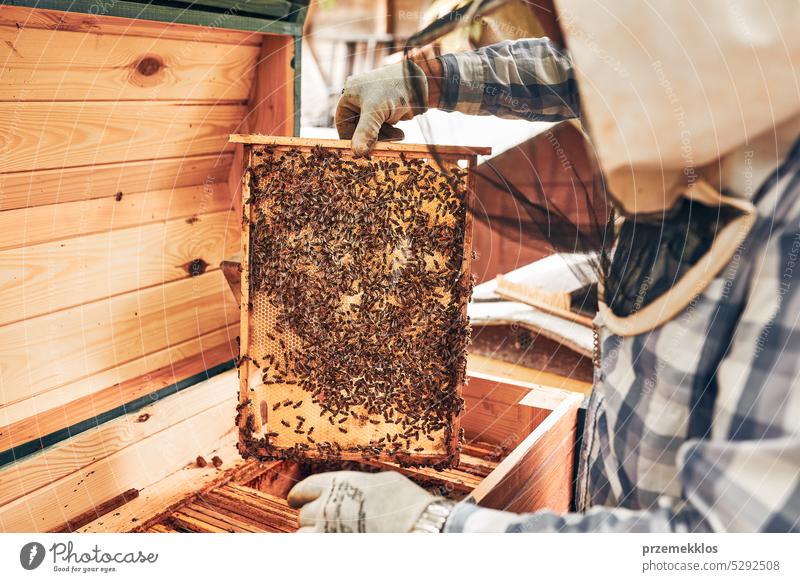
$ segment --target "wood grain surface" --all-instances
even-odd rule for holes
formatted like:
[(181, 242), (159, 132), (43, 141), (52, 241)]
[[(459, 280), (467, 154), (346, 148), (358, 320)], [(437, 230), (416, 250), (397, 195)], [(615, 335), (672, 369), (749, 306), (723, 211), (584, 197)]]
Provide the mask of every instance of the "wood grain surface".
[(0, 328), (0, 368), (3, 372), (3, 403), (12, 403), (111, 368), (238, 321), (238, 309), (230, 298), (230, 292), (219, 269), (197, 277), (184, 279), (142, 291), (128, 293)]
[(84, 101), (175, 100), (217, 103), (230, 102), (244, 102), (248, 96), (259, 48), (248, 45), (217, 44), (168, 39), (115, 35), (91, 36), (81, 32), (42, 30), (0, 26), (0, 62), (4, 63), (4, 73), (0, 78), (0, 101)]
[(243, 105), (187, 105), (173, 101), (105, 102), (92, 103), (70, 102), (43, 103), (31, 102), (0, 102), (0, 126), (6, 128), (0, 147), (0, 173), (128, 161), (219, 153), (227, 149), (228, 135), (237, 127), (245, 112)]

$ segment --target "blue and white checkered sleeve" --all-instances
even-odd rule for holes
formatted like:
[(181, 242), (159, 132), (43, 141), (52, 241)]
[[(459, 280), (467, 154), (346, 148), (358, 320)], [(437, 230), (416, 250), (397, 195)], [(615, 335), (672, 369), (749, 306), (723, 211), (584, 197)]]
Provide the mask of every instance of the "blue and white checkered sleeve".
[(704, 391), (715, 399), (711, 433), (685, 442), (678, 448), (677, 461), (683, 499), (661, 497), (656, 511), (636, 511), (598, 506), (584, 514), (558, 515), (548, 512), (523, 515), (481, 508), (469, 503), (458, 504), (449, 518), (444, 531), (621, 532), (714, 531), (739, 532), (800, 532), (800, 399), (800, 169), (785, 173), (769, 195), (783, 198), (777, 207), (767, 199), (763, 204), (769, 210), (760, 217), (750, 237), (755, 252), (740, 268), (749, 269), (747, 293), (733, 338), (716, 338), (726, 342), (726, 354)]
[(444, 55), (439, 57), (443, 67), (443, 76), (440, 109), (474, 115), (493, 115), (506, 118), (520, 118), (532, 121), (558, 121), (579, 117), (580, 106), (577, 87), (570, 58), (546, 38), (500, 42), (474, 51)]
[(492, 532), (501, 533), (579, 533), (587, 532), (604, 533), (624, 532), (639, 533), (700, 532), (709, 530), (693, 509), (688, 507), (676, 508), (676, 501), (665, 497), (660, 500), (660, 508), (650, 511), (637, 511), (621, 508), (596, 507), (584, 514), (579, 513), (557, 514), (549, 511), (545, 511), (529, 514), (520, 514), (478, 507), (472, 503), (464, 502), (458, 504), (449, 517), (444, 531), (450, 533)]
[(521, 515), (513, 513), (483, 508), (464, 502), (457, 505), (449, 517), (445, 528), (445, 532), (499, 532), (518, 533), (639, 532), (800, 532), (800, 440), (794, 436), (774, 439), (738, 441), (695, 440), (686, 443), (680, 450), (681, 479), (686, 499), (680, 500), (664, 497), (659, 500), (659, 508), (651, 511), (634, 511), (620, 508), (596, 507), (584, 514), (571, 513), (560, 515), (547, 511)]

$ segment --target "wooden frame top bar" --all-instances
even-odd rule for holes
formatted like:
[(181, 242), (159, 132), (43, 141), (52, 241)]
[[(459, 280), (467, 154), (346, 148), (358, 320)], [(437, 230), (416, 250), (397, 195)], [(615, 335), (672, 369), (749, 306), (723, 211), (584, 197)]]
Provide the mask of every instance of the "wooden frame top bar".
[[(296, 147), (310, 147), (321, 146), (329, 148), (351, 149), (351, 140), (341, 140), (310, 138), (302, 138), (275, 136), (270, 136), (255, 134), (232, 134), (228, 140), (232, 143)], [(375, 146), (374, 151), (405, 152), (411, 153), (471, 156), (476, 155), (491, 155), (491, 147), (467, 146), (453, 146), (386, 142), (378, 141)]]

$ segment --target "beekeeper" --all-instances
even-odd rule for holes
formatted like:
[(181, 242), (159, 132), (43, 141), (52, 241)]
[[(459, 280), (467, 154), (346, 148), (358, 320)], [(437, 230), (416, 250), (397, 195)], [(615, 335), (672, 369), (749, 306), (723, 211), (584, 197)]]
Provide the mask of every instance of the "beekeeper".
[[(598, 318), (602, 364), (596, 371), (578, 466), (577, 513), (557, 514), (547, 511), (524, 515), (481, 508), (466, 500), (457, 504), (433, 496), (397, 473), (335, 472), (311, 476), (294, 487), (288, 501), (300, 510), (303, 531), (497, 531), (574, 532), (799, 531), (800, 527), (800, 151), (800, 2), (747, 0), (643, 3), (636, 0), (555, 0), (569, 55), (545, 38), (501, 43), (471, 52), (444, 55), (432, 61), (393, 65), (348, 79), (336, 113), (337, 129), (359, 155), (370, 151), (384, 123), (395, 124), (431, 107), (473, 114), (555, 121), (579, 116), (588, 129), (606, 180), (606, 190), (625, 221), (619, 230), (612, 262), (602, 278), (604, 290)], [(405, 77), (418, 76), (425, 90), (417, 99)], [(383, 134), (395, 138), (397, 131), (384, 125)]]

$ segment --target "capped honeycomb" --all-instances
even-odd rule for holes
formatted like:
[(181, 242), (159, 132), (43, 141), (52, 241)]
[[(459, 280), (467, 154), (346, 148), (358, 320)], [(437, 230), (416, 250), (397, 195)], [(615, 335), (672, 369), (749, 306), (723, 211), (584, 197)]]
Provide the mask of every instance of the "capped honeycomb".
[(343, 142), (282, 139), (278, 143), (248, 144), (246, 151), (249, 167), (244, 177), (242, 305), (239, 424), (241, 454), (261, 459), (388, 460), (407, 465), (451, 466), (457, 463), (460, 439), (458, 417), (464, 405), (461, 396), (469, 334), (466, 306), (471, 290), (470, 214), (467, 210), (470, 166), (475, 157), (462, 151), (434, 156), (421, 147), (383, 145), (369, 158), (353, 158)]

